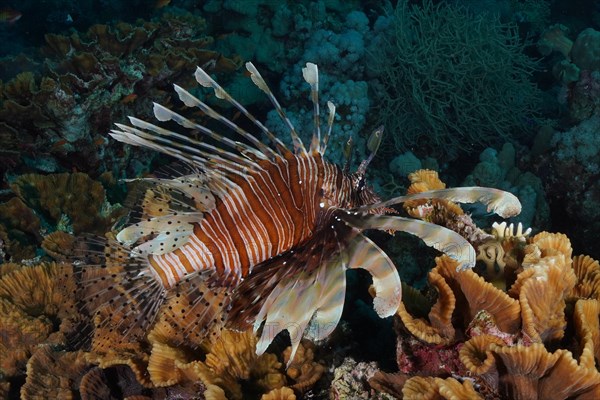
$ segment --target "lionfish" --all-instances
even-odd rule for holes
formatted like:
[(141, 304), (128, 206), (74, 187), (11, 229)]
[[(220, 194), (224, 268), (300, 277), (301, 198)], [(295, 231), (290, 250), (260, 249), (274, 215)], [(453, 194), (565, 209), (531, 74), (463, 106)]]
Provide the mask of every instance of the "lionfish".
[[(197, 108), (238, 135), (238, 140), (231, 139), (154, 102), (153, 110), (156, 120), (190, 129), (186, 135), (130, 116), (130, 126), (118, 124), (109, 134), (118, 141), (155, 150), (171, 156), (189, 167), (180, 177), (139, 179), (147, 186), (140, 216), (105, 244), (95, 265), (108, 271), (106, 275), (90, 274), (80, 283), (86, 295), (81, 302), (94, 315), (109, 307), (108, 317), (96, 325), (120, 332), (123, 338), (147, 331), (161, 313), (187, 339), (203, 338), (217, 325), (239, 330), (252, 328), (261, 334), (255, 352), (262, 354), (280, 331), (288, 330), (292, 347), (291, 361), (302, 337), (323, 340), (335, 329), (342, 315), (346, 284), (345, 270), (363, 268), (371, 274), (375, 291), (374, 309), (381, 318), (394, 315), (401, 301), (401, 282), (394, 262), (363, 232), (370, 229), (407, 232), (458, 261), (460, 268), (472, 268), (475, 262), (475, 252), (467, 240), (449, 229), (419, 220), (398, 216), (390, 206), (410, 200), (438, 198), (463, 203), (482, 202), (494, 213), (506, 218), (518, 214), (522, 205), (511, 193), (489, 188), (469, 187), (438, 190), (396, 197), (383, 202), (366, 181), (366, 170), (381, 141), (383, 128), (375, 129), (368, 142), (369, 155), (352, 174), (348, 163), (343, 169), (324, 158), (335, 117), (335, 106), (329, 101), (326, 131), (321, 132), (317, 65), (308, 62), (303, 70), (303, 78), (310, 86), (314, 123), (311, 142), (307, 148), (262, 76), (251, 62), (246, 67), (254, 84), (266, 94), (290, 132), (293, 149), (289, 148), (200, 67), (194, 74), (198, 83), (232, 105), (269, 139), (268, 145), (179, 86), (173, 86), (184, 106)], [(178, 307), (165, 307), (175, 297), (185, 298)], [(197, 134), (211, 140), (197, 140)]]

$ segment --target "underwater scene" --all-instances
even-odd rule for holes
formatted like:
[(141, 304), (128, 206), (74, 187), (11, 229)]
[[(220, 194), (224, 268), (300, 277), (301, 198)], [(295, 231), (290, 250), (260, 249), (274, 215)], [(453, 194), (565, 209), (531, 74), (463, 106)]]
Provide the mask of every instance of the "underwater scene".
[(204, 399), (208, 400), (473, 399), (600, 399), (600, 0), (81, 0), (0, 0), (0, 399)]

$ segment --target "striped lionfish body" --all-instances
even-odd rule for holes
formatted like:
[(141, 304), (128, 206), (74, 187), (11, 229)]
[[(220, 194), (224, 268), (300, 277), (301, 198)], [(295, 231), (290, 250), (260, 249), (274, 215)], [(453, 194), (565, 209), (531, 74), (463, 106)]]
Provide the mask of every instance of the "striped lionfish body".
[[(120, 124), (109, 134), (119, 141), (156, 150), (172, 156), (189, 166), (190, 172), (168, 179), (150, 178), (140, 179), (147, 188), (137, 221), (123, 229), (105, 245), (103, 259), (95, 264), (109, 269), (110, 283), (99, 286), (103, 279), (92, 274), (83, 279), (82, 286), (93, 293), (82, 298), (89, 311), (98, 313), (108, 306), (110, 318), (99, 325), (118, 330), (124, 337), (145, 331), (159, 315), (180, 312), (189, 316), (184, 325), (176, 317), (170, 319), (185, 339), (201, 338), (216, 325), (261, 331), (256, 353), (262, 353), (280, 331), (288, 330), (294, 354), (302, 337), (323, 339), (331, 333), (340, 319), (344, 302), (347, 269), (364, 268), (372, 274), (375, 291), (374, 308), (381, 317), (394, 315), (401, 298), (401, 286), (397, 270), (386, 254), (362, 233), (365, 229), (404, 231), (418, 236), (426, 243), (458, 260), (462, 268), (472, 267), (475, 259), (474, 250), (466, 240), (448, 229), (421, 221), (388, 214), (388, 206), (419, 198), (441, 198), (459, 202), (484, 202), (490, 210), (506, 217), (520, 212), (520, 204), (512, 194), (492, 189), (475, 187), (438, 190), (399, 197), (382, 202), (365, 182), (365, 172), (381, 140), (382, 128), (375, 130), (369, 141), (370, 155), (353, 174), (325, 160), (324, 156), (335, 115), (335, 106), (329, 102), (327, 130), (321, 135), (317, 66), (308, 62), (302, 72), (311, 89), (315, 123), (311, 143), (306, 147), (256, 68), (246, 63), (251, 79), (269, 98), (290, 131), (294, 149), (289, 149), (204, 71), (198, 67), (195, 76), (200, 85), (212, 89), (218, 98), (226, 100), (251, 121), (271, 143), (270, 147), (180, 87), (174, 86), (179, 98), (187, 107), (195, 107), (235, 132), (240, 140), (233, 140), (159, 105), (154, 104), (154, 114), (159, 121), (177, 124), (211, 140), (205, 141), (131, 117), (131, 126)], [(170, 300), (182, 295), (189, 300), (182, 310), (163, 309)]]

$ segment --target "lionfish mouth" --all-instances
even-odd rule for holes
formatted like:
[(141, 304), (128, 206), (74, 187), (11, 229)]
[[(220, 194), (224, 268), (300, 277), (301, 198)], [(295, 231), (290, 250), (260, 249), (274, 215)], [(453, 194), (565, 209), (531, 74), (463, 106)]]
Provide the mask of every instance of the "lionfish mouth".
[(364, 186), (364, 172), (380, 144), (383, 128), (376, 129), (368, 143), (369, 156), (354, 175), (324, 159), (334, 120), (335, 106), (329, 101), (326, 130), (321, 132), (317, 65), (308, 62), (302, 73), (311, 90), (314, 124), (310, 145), (306, 147), (279, 103), (254, 65), (247, 62), (246, 67), (254, 84), (266, 94), (289, 131), (293, 145), (291, 150), (201, 68), (196, 69), (195, 78), (201, 86), (212, 89), (217, 97), (228, 102), (257, 127), (270, 144), (265, 143), (179, 86), (173, 86), (184, 106), (199, 109), (237, 135), (237, 141), (155, 103), (154, 114), (159, 122), (170, 122), (211, 139), (215, 145), (134, 117), (129, 117), (130, 125), (119, 124), (109, 134), (118, 141), (155, 150), (173, 157), (189, 166), (188, 172), (169, 178), (136, 178), (145, 188), (139, 207), (141, 211), (114, 239), (95, 240), (94, 247), (100, 247), (81, 269), (82, 304), (88, 313), (102, 316), (96, 319), (96, 332), (119, 330), (124, 340), (144, 336), (159, 316), (175, 328), (179, 342), (194, 346), (223, 327), (261, 331), (256, 353), (264, 352), (277, 334), (285, 330), (289, 331), (292, 347), (291, 361), (302, 338), (324, 339), (335, 329), (342, 315), (346, 285), (345, 270), (363, 267), (372, 275), (375, 292), (374, 309), (381, 318), (395, 314), (401, 300), (401, 283), (396, 267), (387, 255), (362, 232), (371, 229), (408, 232), (458, 261), (460, 268), (471, 268), (475, 262), (475, 252), (467, 240), (449, 229), (419, 220), (386, 214), (390, 206), (415, 199), (440, 199), (463, 203), (482, 202), (493, 212), (505, 217), (520, 213), (520, 202), (512, 194), (495, 189), (472, 187), (437, 190), (398, 197), (382, 202)]

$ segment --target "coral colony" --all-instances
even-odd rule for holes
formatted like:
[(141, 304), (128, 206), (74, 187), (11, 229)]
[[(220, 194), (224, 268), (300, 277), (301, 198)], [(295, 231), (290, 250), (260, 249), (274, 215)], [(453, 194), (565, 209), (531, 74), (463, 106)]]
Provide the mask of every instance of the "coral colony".
[(534, 0), (369, 2), (328, 0), (287, 2), (218, 0), (103, 1), (99, 8), (93, 2), (24, 0), (0, 6), (0, 398), (165, 399), (600, 399), (600, 86), (600, 7), (594, 1)]

